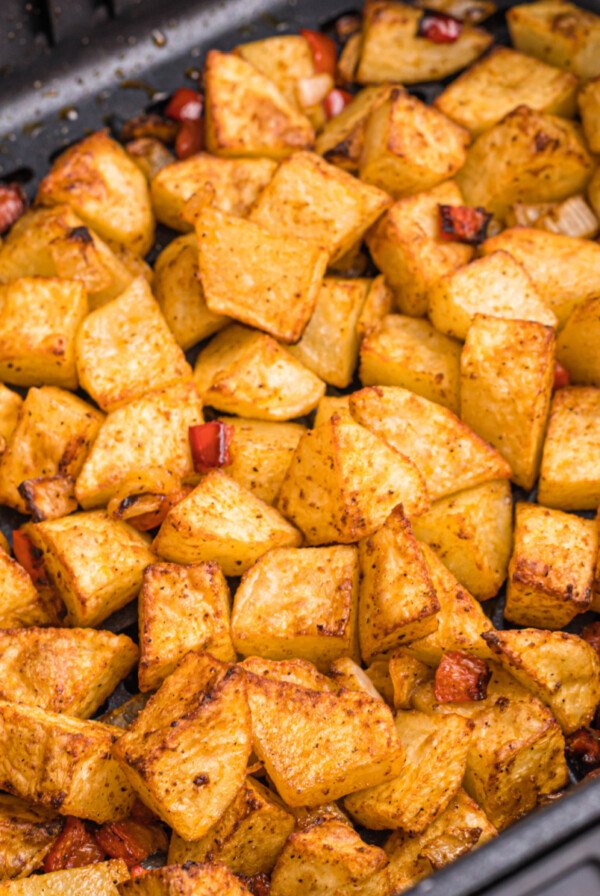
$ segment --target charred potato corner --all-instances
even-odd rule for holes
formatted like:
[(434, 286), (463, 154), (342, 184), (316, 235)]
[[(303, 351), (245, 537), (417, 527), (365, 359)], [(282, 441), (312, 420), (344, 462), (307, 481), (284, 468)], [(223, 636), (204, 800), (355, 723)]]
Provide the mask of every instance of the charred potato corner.
[[(0, 896), (268, 896), (396, 896), (500, 832), (600, 767), (600, 345), (600, 17), (563, 0), (535, 0), (507, 11), (512, 46), (494, 46), (484, 18), (496, 11), (492, 2), (368, 0), (361, 14), (346, 15), (324, 30), (277, 36), (207, 53), (202, 91), (185, 88), (117, 133), (90, 134), (54, 159), (29, 207), (17, 186), (0, 186), (0, 495), (7, 538), (0, 539)], [(429, 106), (412, 86), (442, 79), (443, 87)], [(153, 253), (156, 225), (169, 228), (170, 240)]]

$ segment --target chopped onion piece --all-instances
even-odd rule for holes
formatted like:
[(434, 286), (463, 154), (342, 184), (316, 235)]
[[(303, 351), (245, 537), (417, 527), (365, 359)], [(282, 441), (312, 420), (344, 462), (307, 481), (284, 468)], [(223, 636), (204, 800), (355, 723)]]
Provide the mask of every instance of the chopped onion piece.
[(334, 80), (330, 74), (324, 72), (310, 77), (302, 78), (298, 79), (296, 86), (296, 92), (299, 104), (303, 108), (309, 108), (318, 104), (324, 100), (334, 86)]
[(544, 229), (550, 232), (567, 236), (582, 238), (592, 238), (596, 236), (600, 227), (600, 222), (582, 195), (576, 195), (555, 206), (536, 220), (535, 226), (540, 229)]

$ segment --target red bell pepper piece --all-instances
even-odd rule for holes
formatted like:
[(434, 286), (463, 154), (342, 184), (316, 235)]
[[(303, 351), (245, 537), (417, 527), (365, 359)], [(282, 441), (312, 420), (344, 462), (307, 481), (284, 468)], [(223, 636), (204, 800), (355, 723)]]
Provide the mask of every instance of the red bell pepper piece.
[(189, 120), (183, 121), (175, 141), (175, 153), (178, 159), (185, 159), (200, 152), (204, 147), (204, 121), (202, 118), (197, 120)]
[(329, 120), (338, 115), (350, 103), (353, 98), (353, 94), (335, 87), (323, 100), (323, 108), (327, 119)]
[(417, 32), (417, 36), (425, 38), (437, 44), (453, 43), (458, 39), (462, 31), (463, 25), (462, 21), (450, 15), (433, 10), (429, 10), (425, 9), (419, 21)]
[(562, 366), (558, 361), (555, 361), (554, 374), (554, 383), (553, 387), (555, 391), (570, 385), (570, 376), (569, 371)]
[(150, 511), (127, 519), (127, 523), (140, 531), (148, 531), (161, 525), (169, 511), (173, 507), (189, 494), (192, 490), (192, 486), (185, 486), (168, 495), (164, 496), (158, 509), (154, 511)]
[(122, 858), (130, 868), (138, 866), (142, 860), (146, 858), (156, 850), (151, 831), (131, 820), (103, 824), (95, 833), (96, 840), (105, 853), (112, 858)]
[(313, 58), (315, 73), (328, 73), (333, 77), (335, 76), (337, 61), (337, 48), (335, 42), (329, 37), (317, 31), (306, 29), (301, 29), (300, 33), (307, 41), (310, 47)]
[(0, 234), (5, 233), (25, 211), (27, 204), (27, 200), (24, 192), (19, 184), (0, 184)]
[(453, 206), (438, 204), (439, 216), (439, 234), (444, 239), (466, 243), (472, 245), (478, 245), (486, 239), (488, 224), (493, 216), (480, 207)]
[(210, 422), (189, 427), (189, 438), (193, 461), (196, 472), (203, 473), (215, 468), (229, 465), (231, 461), (230, 456), (230, 446), (233, 434), (233, 427), (218, 421)]
[(88, 830), (80, 819), (69, 816), (61, 833), (50, 851), (46, 856), (43, 863), (43, 871), (48, 872), (80, 867), (104, 861), (105, 852), (95, 838)]
[(435, 699), (440, 703), (451, 702), (480, 701), (487, 697), (487, 686), (491, 676), (491, 671), (483, 660), (462, 651), (448, 651), (443, 657), (436, 671), (434, 686)]
[(600, 656), (600, 622), (597, 621), (585, 626), (581, 633), (581, 637), (589, 643)]
[(179, 122), (200, 120), (203, 113), (204, 99), (202, 95), (191, 88), (184, 87), (175, 91), (168, 104), (165, 111), (166, 116)]
[(13, 530), (12, 536), (13, 542), (13, 551), (15, 558), (20, 565), (27, 571), (35, 585), (44, 585), (48, 583), (44, 563), (42, 557), (42, 552), (34, 546), (27, 534), (20, 529)]
[(566, 737), (566, 749), (567, 757), (572, 760), (584, 770), (589, 770), (600, 768), (600, 737), (598, 733), (589, 728), (581, 728)]

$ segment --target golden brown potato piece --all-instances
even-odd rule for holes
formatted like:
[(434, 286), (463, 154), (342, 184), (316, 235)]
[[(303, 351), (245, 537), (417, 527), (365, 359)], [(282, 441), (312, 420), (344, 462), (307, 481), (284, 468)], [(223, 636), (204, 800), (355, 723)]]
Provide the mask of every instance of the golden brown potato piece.
[(244, 216), (261, 191), (271, 179), (276, 163), (271, 159), (264, 158), (248, 159), (228, 159), (212, 156), (207, 153), (198, 153), (184, 160), (176, 161), (160, 170), (152, 180), (150, 185), (153, 208), (158, 221), (176, 230), (184, 232), (194, 230), (195, 218), (204, 206), (211, 206), (227, 213)]
[(0, 549), (0, 627), (13, 629), (22, 627), (51, 625), (58, 623), (58, 609), (52, 600), (45, 599), (45, 595), (37, 591), (28, 573), (4, 549)]
[(245, 573), (234, 599), (231, 628), (235, 649), (243, 656), (258, 656), (277, 660), (296, 657), (307, 659), (325, 673), (332, 661), (341, 656), (357, 657), (358, 553), (354, 545), (336, 545), (330, 547), (308, 548), (281, 548), (270, 551)]
[(483, 53), (492, 41), (492, 36), (483, 30), (465, 24), (457, 40), (449, 44), (439, 45), (416, 34), (422, 11), (406, 4), (384, 0), (372, 0), (365, 6), (363, 22), (363, 39), (356, 79), (361, 84), (394, 81), (409, 84), (441, 79), (467, 66)]
[(315, 691), (331, 693), (336, 693), (339, 689), (336, 683), (329, 677), (320, 673), (314, 664), (307, 660), (297, 658), (279, 661), (257, 657), (247, 657), (239, 663), (240, 666), (256, 676), (264, 677), (270, 680), (294, 684)]
[(499, 453), (460, 421), (450, 410), (404, 389), (396, 387), (371, 387), (352, 393), (349, 401), (351, 413), (358, 422), (382, 438), (393, 448), (406, 454), (417, 466), (424, 476), (429, 494), (434, 501), (446, 495), (501, 478), (511, 478), (511, 469)]
[(326, 382), (339, 388), (345, 388), (351, 383), (358, 358), (359, 344), (358, 321), (371, 285), (371, 280), (357, 278), (353, 279), (325, 278), (320, 289), (314, 311), (299, 342), (289, 348), (290, 353)]
[(460, 343), (440, 332), (427, 321), (402, 315), (388, 315), (379, 327), (365, 337), (360, 347), (360, 380), (365, 385), (403, 387), (434, 402), (440, 403), (458, 414), (459, 406), (460, 364)]
[(78, 896), (85, 892), (99, 896), (119, 896), (118, 883), (129, 879), (129, 870), (123, 859), (117, 859), (90, 865), (29, 877), (24, 880), (0, 884), (0, 891), (7, 896)]
[(317, 405), (325, 391), (325, 384), (272, 338), (238, 325), (231, 325), (217, 335), (198, 357), (194, 371), (194, 379), (205, 404), (210, 405), (224, 412), (263, 420), (284, 421), (307, 414)]
[(228, 316), (267, 332), (283, 342), (292, 343), (299, 339), (313, 312), (327, 264), (327, 251), (305, 240), (286, 235), (282, 222), (282, 235), (274, 235), (259, 224), (207, 208), (195, 222), (198, 245), (198, 270), (207, 306), (211, 312)]
[(144, 802), (184, 839), (201, 839), (221, 816), (243, 783), (252, 742), (252, 733), (246, 688), (245, 673), (206, 654), (190, 652), (166, 680), (114, 746), (113, 750), (129, 780)]
[(491, 481), (440, 499), (423, 515), (413, 518), (413, 530), (418, 539), (427, 543), (462, 585), (478, 600), (486, 600), (495, 596), (506, 578), (512, 543), (512, 502), (510, 484), (506, 479)]
[(74, 514), (59, 519), (27, 524), (25, 530), (35, 547), (42, 551), (44, 566), (49, 578), (67, 607), (67, 621), (71, 626), (92, 627), (100, 623), (135, 597), (140, 588), (144, 568), (156, 559), (150, 550), (147, 537), (122, 521), (112, 519), (102, 510)]
[(248, 217), (251, 221), (293, 244), (293, 239), (305, 239), (326, 248), (331, 262), (338, 261), (360, 242), (365, 232), (391, 204), (391, 198), (384, 192), (359, 180), (313, 153), (300, 152), (294, 154), (280, 164), (270, 182), (258, 197)]
[(411, 699), (413, 691), (420, 685), (432, 679), (434, 674), (433, 670), (429, 666), (406, 653), (405, 649), (401, 648), (394, 652), (389, 661), (389, 674), (393, 689), (393, 706), (395, 710), (405, 710), (411, 708)]
[(387, 99), (372, 112), (366, 127), (363, 150), (359, 167), (361, 179), (380, 188), (398, 199), (429, 189), (453, 176), (465, 163), (467, 146), (470, 142), (468, 132), (454, 123), (436, 109), (423, 103), (400, 88), (394, 88)]
[(191, 370), (165, 321), (145, 279), (140, 277), (116, 299), (89, 314), (79, 330), (76, 344), (77, 366), (80, 383), (104, 410), (111, 410), (139, 397), (152, 389), (160, 389), (191, 377)]
[(0, 855), (0, 880), (4, 881), (26, 877), (38, 868), (60, 833), (63, 822), (61, 818), (52, 812), (36, 807), (4, 792), (0, 797), (0, 840), (2, 844)]
[(86, 719), (91, 717), (115, 689), (117, 685), (132, 669), (138, 659), (138, 648), (128, 636), (90, 629), (33, 628), (0, 631), (0, 699), (36, 706), (46, 710)]
[(329, 671), (329, 675), (338, 687), (360, 692), (384, 702), (384, 698), (379, 692), (367, 672), (360, 667), (360, 665), (349, 657), (340, 657), (331, 664)]
[(509, 319), (477, 314), (467, 334), (461, 357), (461, 385), (460, 396), (462, 420), (497, 449), (511, 466), (515, 483), (528, 491), (532, 489), (538, 476), (554, 381), (554, 333), (551, 327), (533, 321)]
[(75, 494), (75, 479), (71, 476), (63, 474), (59, 474), (49, 477), (41, 477), (25, 480), (19, 485), (18, 490), (27, 505), (27, 511), (35, 522), (58, 518), (68, 515), (78, 509), (78, 504)]
[(429, 547), (423, 543), (421, 548), (426, 567), (439, 605), (439, 610), (437, 615), (438, 625), (436, 630), (421, 638), (403, 646), (403, 650), (409, 655), (430, 666), (437, 666), (447, 650), (465, 650), (474, 654), (482, 659), (489, 659), (491, 652), (481, 637), (482, 633), (492, 629), (491, 623), (478, 602), (465, 590)]
[(109, 137), (107, 131), (100, 131), (86, 138), (68, 149), (57, 158), (50, 171), (38, 186), (37, 201), (44, 206), (66, 203), (83, 221), (105, 239), (114, 240), (141, 256), (145, 255), (152, 246), (155, 226), (148, 187), (145, 177), (120, 144)]
[(375, 531), (398, 503), (403, 503), (405, 512), (409, 517), (425, 510), (429, 505), (428, 495), (421, 475), (413, 462), (387, 445), (384, 441), (346, 415), (334, 414), (330, 420), (302, 436), (280, 490), (276, 506), (302, 530), (308, 544), (324, 544), (332, 542), (351, 543)]
[(118, 764), (111, 756), (111, 747), (116, 738), (113, 729), (105, 725), (47, 711), (35, 706), (18, 703), (0, 702), (0, 777), (3, 789), (16, 796), (65, 815), (72, 815), (101, 823), (128, 818), (134, 799), (134, 794)]
[(395, 729), (391, 712), (385, 704), (362, 693), (343, 689), (337, 694), (316, 690), (288, 681), (277, 680), (246, 670), (254, 736), (254, 749), (282, 798), (288, 806), (315, 806), (327, 800), (333, 800), (352, 792), (393, 778), (402, 768), (404, 753)]
[(225, 575), (232, 576), (240, 575), (270, 548), (299, 545), (302, 536), (281, 514), (219, 469), (207, 474), (193, 491), (169, 511), (154, 541), (154, 550), (164, 559), (177, 563), (191, 563), (214, 560), (219, 563)]
[(229, 629), (230, 597), (228, 585), (217, 563), (211, 561), (184, 566), (166, 563), (149, 565), (145, 570), (138, 604), (140, 656), (138, 678), (141, 691), (156, 690), (190, 650), (199, 651), (204, 650), (223, 661), (236, 660)]
[(209, 859), (224, 863), (231, 871), (249, 876), (260, 873), (270, 874), (288, 837), (295, 828), (295, 818), (282, 804), (275, 794), (249, 775), (232, 802), (221, 817), (199, 841), (187, 842), (174, 833), (170, 842), (168, 863), (202, 862)]
[(593, 171), (594, 164), (576, 124), (555, 116), (535, 111), (522, 104), (509, 113), (490, 129), (479, 136), (468, 151), (466, 163), (455, 178), (468, 206), (481, 206), (502, 220), (510, 205), (516, 201), (550, 202), (563, 200), (575, 193), (584, 191)]
[(569, 70), (586, 79), (600, 74), (600, 66), (598, 62), (598, 51), (600, 47), (600, 18), (591, 12), (565, 0), (543, 0), (539, 2), (524, 4), (508, 11), (507, 20), (512, 41), (518, 50), (558, 67)]
[(594, 521), (532, 504), (517, 503), (516, 510), (513, 553), (509, 564), (505, 617), (515, 624), (553, 630), (563, 628), (578, 614), (586, 611), (590, 605), (598, 543), (598, 532)]
[(121, 896), (249, 896), (250, 892), (232, 872), (224, 865), (211, 862), (205, 864), (173, 865), (153, 869), (148, 872), (119, 885), (118, 892)]
[(600, 152), (600, 77), (595, 77), (582, 87), (578, 93), (577, 100), (580, 115), (585, 136), (589, 149), (594, 153)]
[(325, 395), (320, 401), (317, 407), (313, 425), (314, 430), (323, 423), (330, 421), (334, 414), (338, 414), (342, 416), (350, 414), (349, 399), (349, 395), (337, 396), (329, 396)]
[(428, 310), (428, 289), (435, 281), (469, 261), (473, 254), (473, 247), (461, 243), (447, 240), (440, 235), (438, 205), (462, 206), (464, 201), (454, 181), (447, 181), (427, 191), (400, 200), (393, 205), (367, 236), (367, 243), (375, 264), (383, 273), (393, 292), (397, 310), (413, 316), (423, 316)]
[(376, 830), (399, 829), (412, 836), (420, 833), (442, 813), (459, 788), (465, 772), (473, 722), (459, 715), (449, 714), (442, 716), (413, 711), (399, 712), (395, 718), (396, 729), (406, 751), (405, 765), (400, 775), (389, 782), (354, 793), (345, 798), (344, 807), (357, 823)]
[(158, 303), (167, 323), (179, 345), (186, 350), (224, 327), (229, 322), (227, 317), (211, 312), (208, 308), (198, 273), (198, 245), (195, 233), (189, 233), (175, 239), (161, 252), (155, 263), (153, 288)]
[(22, 397), (17, 393), (0, 383), (0, 455), (5, 450), (8, 443), (17, 424), (20, 409), (23, 403)]
[(315, 150), (329, 162), (354, 173), (358, 171), (359, 163), (363, 151), (366, 126), (373, 111), (387, 99), (392, 88), (391, 84), (367, 87), (360, 91), (339, 114), (328, 121), (316, 139)]
[(541, 299), (553, 310), (562, 326), (577, 304), (597, 296), (600, 289), (600, 245), (589, 240), (575, 238), (547, 232), (533, 228), (518, 227), (505, 230), (497, 236), (489, 239), (481, 246), (481, 252), (486, 255), (499, 250), (504, 250), (513, 256), (525, 269), (530, 276)]
[(600, 387), (600, 354), (597, 350), (600, 340), (600, 297), (589, 299), (575, 307), (557, 338), (556, 345), (556, 358), (569, 372), (572, 383)]
[(378, 655), (435, 631), (438, 625), (437, 616), (439, 605), (419, 546), (400, 504), (394, 509), (380, 529), (359, 542), (360, 571), (358, 632), (362, 659), (367, 664)]
[(600, 660), (595, 649), (581, 637), (563, 632), (543, 631), (536, 629), (524, 629), (484, 633), (484, 638), (505, 669), (551, 709), (567, 735), (582, 726), (589, 725), (600, 700)]
[(600, 390), (589, 387), (569, 387), (555, 392), (552, 402), (546, 438), (543, 451), (538, 492), (538, 499), (541, 503), (566, 510), (596, 509), (600, 503), (600, 458), (598, 452), (598, 442), (600, 438)]
[(30, 389), (20, 409), (18, 420), (7, 447), (0, 459), (0, 503), (9, 505), (23, 513), (28, 513), (27, 504), (18, 489), (20, 484), (26, 480), (53, 476), (57, 474), (76, 477), (100, 427), (103, 415), (91, 405), (68, 392), (52, 386)]
[(78, 381), (75, 359), (75, 337), (80, 325), (88, 310), (86, 294), (82, 284), (75, 281), (35, 277), (19, 279), (0, 287), (0, 377), (7, 382), (23, 386), (55, 385), (68, 389), (77, 389)]
[(488, 55), (476, 63), (448, 86), (434, 102), (435, 106), (447, 116), (475, 136), (490, 128), (518, 106), (525, 105), (533, 110), (571, 119), (575, 115), (578, 80), (576, 76), (552, 67), (532, 57), (503, 46), (498, 46)]
[(393, 300), (393, 294), (383, 275), (379, 275), (371, 281), (367, 296), (357, 321), (356, 330), (359, 342), (367, 335), (379, 328), (385, 317), (391, 313)]
[(526, 270), (505, 251), (500, 250), (476, 260), (441, 278), (429, 289), (429, 316), (435, 327), (448, 335), (464, 341), (476, 315), (488, 315), (499, 318), (538, 322), (549, 327), (555, 327), (558, 321), (552, 310), (543, 302)]
[(314, 141), (314, 131), (309, 119), (288, 102), (272, 80), (239, 56), (210, 49), (206, 59), (205, 79), (206, 89), (206, 107), (205, 140), (208, 151), (218, 156), (283, 158), (296, 150), (311, 148)]
[(314, 896), (348, 896), (359, 893), (363, 896), (390, 896), (391, 892), (387, 875), (387, 859), (382, 849), (364, 842), (348, 823), (334, 818), (326, 818), (292, 834), (288, 840), (273, 871), (270, 892), (271, 896), (303, 896), (309, 892)]
[(236, 417), (220, 417), (220, 421), (231, 427), (230, 463), (222, 468), (227, 474), (268, 504), (274, 503), (301, 436), (306, 431), (306, 427), (293, 423), (266, 422)]
[(195, 385), (191, 382), (182, 382), (164, 389), (151, 392), (109, 412), (77, 479), (76, 492), (79, 503), (86, 509), (107, 504), (125, 477), (143, 469), (164, 468), (174, 476), (187, 482), (196, 477), (188, 437), (188, 427), (203, 423), (202, 404)]
[(497, 832), (480, 807), (460, 788), (443, 813), (420, 835), (413, 837), (399, 831), (391, 834), (384, 846), (389, 861), (388, 872), (393, 892), (398, 895), (411, 888), (421, 880), (496, 836)]

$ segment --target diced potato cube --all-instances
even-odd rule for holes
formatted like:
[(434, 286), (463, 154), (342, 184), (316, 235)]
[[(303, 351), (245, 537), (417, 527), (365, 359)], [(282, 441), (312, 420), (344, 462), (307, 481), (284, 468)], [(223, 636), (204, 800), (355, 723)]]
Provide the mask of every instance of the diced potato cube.
[(51, 386), (30, 389), (20, 410), (18, 420), (7, 447), (0, 459), (0, 503), (9, 505), (23, 513), (27, 513), (27, 504), (18, 489), (20, 484), (27, 480), (59, 474), (76, 477), (101, 425), (103, 415), (92, 406), (70, 393)]
[(409, 84), (441, 79), (467, 66), (485, 51), (492, 41), (492, 36), (483, 30), (465, 24), (457, 40), (441, 45), (417, 35), (417, 28), (422, 14), (421, 10), (406, 4), (384, 0), (373, 0), (366, 5), (363, 22), (363, 37), (360, 60), (356, 77), (359, 83), (381, 83), (398, 81)]
[(392, 292), (386, 281), (384, 275), (380, 275), (370, 282), (370, 287), (358, 318), (356, 326), (356, 330), (359, 341), (370, 333), (379, 328), (385, 317), (391, 313), (393, 298)]
[(428, 321), (400, 315), (388, 315), (383, 321), (380, 327), (365, 337), (360, 347), (360, 380), (365, 385), (397, 386), (407, 389), (432, 401), (443, 405), (457, 413), (459, 408), (460, 364), (461, 344), (436, 330)]
[(367, 243), (375, 264), (383, 273), (393, 292), (397, 309), (413, 316), (423, 316), (428, 310), (428, 289), (437, 280), (470, 260), (473, 254), (473, 248), (466, 244), (447, 240), (440, 234), (438, 205), (462, 206), (464, 201), (454, 181), (447, 181), (430, 190), (400, 200), (393, 205), (367, 236)]
[(395, 718), (396, 729), (406, 750), (405, 766), (399, 776), (386, 783), (354, 793), (344, 799), (344, 806), (356, 822), (375, 830), (400, 829), (413, 836), (420, 833), (442, 813), (459, 788), (465, 772), (473, 722), (459, 715), (448, 714), (440, 717), (430, 714), (412, 711), (398, 713)]
[(307, 660), (297, 658), (279, 661), (257, 657), (248, 657), (241, 661), (239, 665), (254, 675), (276, 681), (291, 683), (315, 691), (330, 693), (337, 693), (339, 689), (336, 683), (329, 677), (320, 673), (314, 664)]
[(300, 533), (275, 509), (264, 502), (220, 470), (209, 472), (192, 492), (169, 511), (154, 542), (154, 549), (164, 559), (177, 563), (191, 563), (213, 560), (218, 562), (226, 576), (240, 575), (270, 548), (299, 545), (301, 538)]
[(229, 629), (230, 597), (228, 585), (217, 563), (212, 561), (184, 566), (166, 563), (149, 565), (145, 570), (138, 604), (139, 622), (139, 640), (141, 651), (138, 678), (141, 691), (156, 690), (190, 650), (207, 651), (216, 658), (225, 661), (236, 660)]
[(129, 780), (144, 802), (183, 838), (198, 840), (208, 832), (234, 798), (244, 781), (247, 762), (251, 751), (252, 733), (244, 672), (219, 661), (207, 654), (190, 652), (157, 691), (127, 730), (115, 743), (113, 750)]
[(208, 860), (223, 862), (233, 872), (249, 876), (261, 873), (270, 873), (295, 825), (295, 818), (281, 803), (274, 793), (258, 781), (248, 776), (232, 802), (221, 817), (199, 841), (187, 842), (174, 833), (171, 840), (168, 859), (169, 863), (201, 862)]
[(594, 78), (582, 87), (578, 94), (577, 98), (579, 111), (585, 136), (589, 149), (594, 153), (600, 153), (600, 76)]
[(543, 452), (538, 491), (538, 499), (541, 503), (566, 510), (577, 510), (596, 509), (600, 503), (600, 457), (598, 450), (600, 435), (600, 390), (589, 387), (570, 387), (554, 393)]
[(249, 219), (265, 229), (288, 241), (295, 239), (309, 240), (327, 249), (331, 261), (338, 261), (361, 240), (365, 232), (391, 204), (390, 196), (380, 190), (361, 181), (313, 153), (298, 152), (281, 163), (270, 182), (259, 196), (249, 214)]
[(282, 235), (272, 235), (264, 226), (206, 208), (195, 224), (198, 243), (198, 270), (207, 306), (212, 313), (226, 315), (265, 331), (284, 342), (293, 343), (299, 339), (313, 312), (327, 264), (327, 252), (321, 247), (286, 234), (282, 223)]
[(19, 394), (0, 383), (0, 454), (4, 451), (12, 435), (17, 424), (20, 409), (24, 401)]
[(65, 203), (89, 226), (105, 239), (114, 241), (134, 251), (137, 255), (144, 256), (152, 246), (155, 226), (148, 187), (145, 177), (120, 144), (109, 137), (107, 131), (99, 131), (69, 148), (56, 159), (49, 172), (39, 185), (37, 199), (40, 204), (48, 206)]
[(191, 896), (241, 896), (249, 896), (250, 892), (240, 880), (224, 865), (211, 862), (204, 864), (171, 865), (152, 869), (119, 885), (118, 890), (120, 896)]
[(103, 511), (89, 511), (43, 522), (26, 524), (26, 533), (36, 547), (42, 551), (46, 572), (67, 607), (67, 621), (73, 626), (92, 627), (100, 623), (135, 597), (141, 586), (143, 569), (156, 558), (150, 550), (147, 537), (122, 521), (112, 519)]
[(231, 325), (217, 335), (198, 357), (194, 371), (194, 379), (205, 404), (210, 405), (224, 412), (263, 420), (284, 421), (307, 414), (317, 405), (325, 391), (325, 384), (272, 338), (238, 325)]
[(363, 151), (366, 126), (373, 111), (387, 99), (393, 87), (389, 85), (367, 87), (360, 91), (339, 114), (328, 121), (317, 137), (315, 149), (329, 162), (354, 173), (358, 171), (359, 163)]
[(167, 469), (174, 476), (186, 481), (194, 478), (195, 474), (188, 437), (188, 427), (203, 423), (202, 404), (195, 386), (192, 382), (182, 382), (167, 388), (149, 393), (111, 411), (105, 420), (77, 479), (76, 492), (79, 503), (86, 509), (104, 505), (111, 499), (126, 476), (154, 467)]
[(376, 530), (398, 503), (402, 503), (408, 516), (424, 511), (429, 505), (426, 489), (421, 475), (412, 461), (388, 446), (384, 441), (358, 424), (347, 415), (334, 415), (330, 420), (302, 436), (282, 485), (276, 505), (302, 530), (308, 544), (352, 543)]
[(569, 70), (586, 79), (600, 74), (600, 65), (598, 61), (598, 51), (600, 47), (600, 17), (591, 12), (565, 0), (542, 0), (538, 2), (520, 5), (507, 11), (507, 20), (512, 41), (518, 50), (558, 67)]
[(58, 622), (57, 612), (51, 602), (44, 600), (44, 596), (37, 591), (29, 575), (22, 566), (4, 550), (0, 549), (0, 627), (8, 629), (15, 629), (23, 627), (51, 625)]
[(448, 409), (404, 389), (384, 386), (361, 389), (350, 396), (350, 411), (358, 422), (382, 438), (392, 447), (410, 457), (424, 476), (429, 494), (432, 500), (497, 479), (510, 478), (511, 469), (501, 455), (463, 423)]
[(186, 232), (194, 229), (194, 219), (204, 205), (212, 206), (230, 214), (245, 215), (260, 192), (270, 180), (277, 163), (265, 158), (247, 159), (228, 159), (212, 156), (207, 153), (198, 153), (184, 160), (178, 161), (161, 169), (152, 180), (150, 185), (153, 208), (158, 221), (176, 230)]
[(399, 648), (392, 656), (389, 661), (389, 674), (392, 682), (393, 692), (393, 706), (395, 710), (405, 710), (411, 708), (411, 699), (413, 691), (420, 685), (431, 680), (434, 674), (432, 668), (406, 653), (405, 649)]
[(314, 131), (309, 119), (288, 102), (274, 83), (251, 64), (239, 56), (212, 49), (207, 53), (205, 74), (206, 94), (206, 107), (205, 140), (208, 151), (216, 155), (230, 157), (264, 157), (280, 159), (299, 149), (311, 148), (314, 141)]
[(373, 111), (367, 124), (364, 139), (364, 146), (359, 168), (361, 179), (386, 191), (397, 199), (430, 189), (443, 181), (453, 177), (465, 162), (469, 138), (468, 132), (457, 125), (436, 109), (423, 103), (400, 88), (393, 88), (388, 99)]
[(323, 423), (330, 421), (335, 414), (348, 416), (350, 414), (349, 401), (349, 396), (345, 395), (341, 396), (329, 396), (325, 395), (320, 401), (317, 407), (313, 425), (314, 430)]
[(117, 685), (131, 670), (138, 658), (138, 648), (128, 636), (90, 629), (32, 628), (0, 631), (0, 699), (36, 706), (46, 710), (86, 719), (91, 717), (115, 689)]
[(385, 702), (383, 697), (377, 689), (366, 671), (362, 669), (360, 665), (349, 657), (341, 657), (333, 661), (330, 667), (329, 674), (338, 687), (343, 687), (347, 689), (364, 693), (378, 700)]
[(358, 552), (354, 545), (336, 545), (329, 547), (307, 548), (283, 548), (272, 550), (246, 571), (234, 599), (231, 628), (235, 649), (243, 656), (259, 656), (277, 660), (297, 657), (310, 660), (324, 673), (335, 658), (353, 655), (357, 659)]
[(220, 417), (220, 421), (231, 427), (231, 440), (229, 450), (231, 462), (222, 468), (227, 474), (268, 504), (274, 503), (299, 441), (306, 428), (300, 424), (288, 423), (266, 422), (236, 417)]
[(544, 629), (560, 629), (567, 625), (577, 614), (585, 612), (590, 605), (598, 543), (598, 534), (595, 522), (533, 504), (517, 503), (513, 552), (509, 566), (505, 617), (517, 625), (533, 626)]
[(552, 67), (532, 57), (503, 46), (499, 46), (453, 81), (434, 102), (435, 106), (447, 116), (475, 136), (489, 129), (519, 105), (525, 105), (536, 111), (568, 118), (575, 116), (578, 81), (577, 76)]
[(359, 633), (361, 656), (367, 664), (378, 655), (387, 652), (436, 630), (438, 625), (437, 616), (439, 605), (419, 546), (414, 536), (409, 522), (399, 504), (392, 512), (380, 529), (359, 543), (359, 552), (361, 575), (359, 591)]
[(429, 291), (429, 315), (435, 327), (444, 333), (465, 341), (468, 331), (477, 314), (517, 320), (536, 321), (549, 327), (556, 327), (557, 320), (552, 310), (543, 302), (525, 269), (506, 252), (501, 250), (476, 260), (441, 278)]
[(178, 344), (186, 350), (224, 327), (228, 322), (228, 318), (222, 315), (215, 314), (208, 309), (201, 282), (198, 276), (198, 246), (195, 232), (176, 238), (161, 252), (155, 263), (153, 288), (158, 303), (166, 321)]
[(129, 879), (129, 870), (124, 860), (116, 859), (76, 868), (72, 868), (40, 875), (33, 875), (22, 881), (13, 881), (0, 884), (0, 892), (8, 896), (78, 896), (82, 893), (92, 893), (96, 896), (119, 896), (118, 883)]
[(53, 519), (68, 515), (78, 509), (78, 504), (75, 494), (75, 479), (69, 475), (59, 474), (49, 477), (41, 477), (25, 480), (19, 485), (18, 490), (27, 505), (27, 511), (31, 516), (33, 521), (38, 522), (48, 519)]
[(60, 833), (64, 821), (52, 812), (30, 804), (3, 792), (0, 796), (0, 838), (3, 846), (0, 858), (0, 880), (4, 881), (26, 877), (38, 868)]
[(121, 296), (89, 314), (80, 328), (77, 338), (77, 366), (80, 383), (104, 410), (111, 410), (154, 389), (160, 389), (191, 377), (191, 370), (165, 321), (145, 279), (139, 277)]
[(538, 476), (554, 381), (554, 334), (552, 328), (534, 321), (507, 319), (477, 314), (467, 334), (461, 358), (461, 416), (464, 422), (499, 451), (511, 466), (514, 481), (527, 491), (531, 490)]
[(557, 338), (556, 345), (556, 356), (559, 362), (568, 370), (573, 383), (594, 386), (600, 389), (600, 354), (596, 349), (600, 342), (600, 297), (588, 299), (575, 307)]
[(512, 503), (510, 483), (505, 479), (488, 482), (441, 499), (434, 503), (430, 510), (421, 516), (413, 518), (413, 528), (417, 538), (427, 543), (462, 585), (478, 600), (486, 600), (495, 596), (506, 578), (512, 543)]
[(391, 779), (400, 772), (404, 759), (404, 752), (395, 729), (391, 712), (385, 704), (362, 693), (342, 689), (338, 694), (315, 690), (287, 681), (277, 680), (246, 671), (254, 737), (254, 749), (282, 798), (288, 806), (316, 806), (327, 800), (334, 800), (351, 792)]
[(502, 220), (510, 205), (516, 201), (550, 202), (563, 200), (575, 193), (584, 191), (593, 171), (594, 164), (576, 124), (552, 115), (534, 111), (523, 104), (509, 113), (499, 122), (478, 137), (468, 151), (466, 162), (455, 178), (468, 205), (481, 206)]
[(111, 754), (111, 748), (116, 738), (113, 729), (103, 724), (46, 711), (38, 707), (19, 703), (0, 702), (0, 777), (2, 788), (12, 794), (63, 814), (92, 820), (100, 824), (127, 818), (134, 802), (134, 794), (119, 766)]

